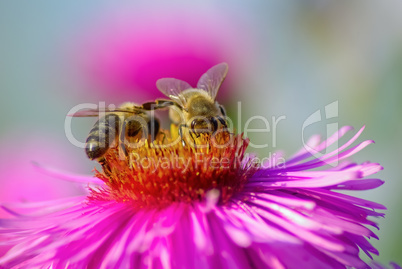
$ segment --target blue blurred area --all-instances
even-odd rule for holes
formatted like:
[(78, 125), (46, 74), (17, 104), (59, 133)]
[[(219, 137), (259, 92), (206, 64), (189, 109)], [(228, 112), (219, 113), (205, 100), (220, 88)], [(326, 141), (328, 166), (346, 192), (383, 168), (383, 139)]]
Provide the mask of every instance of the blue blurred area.
[[(85, 68), (76, 60), (81, 38), (88, 38), (89, 30), (121, 11), (125, 14), (155, 16), (153, 10), (164, 10), (186, 15), (209, 14), (222, 18), (229, 32), (221, 32), (221, 37), (233, 40), (236, 35), (239, 41), (232, 42), (226, 56), (230, 66), (228, 79), (231, 87), (219, 101), (225, 104), (232, 118), (238, 117), (237, 102), (241, 101), (241, 127), (250, 116), (259, 115), (266, 117), (272, 124), (272, 116), (287, 118), (278, 123), (275, 146), (272, 133), (249, 134), (251, 139), (257, 143), (267, 141), (271, 148), (256, 150), (262, 155), (277, 149), (284, 149), (289, 155), (302, 146), (301, 129), (306, 119), (317, 110), (324, 112), (325, 105), (338, 101), (338, 117), (321, 121), (306, 128), (306, 136), (321, 132), (325, 138), (327, 124), (354, 125), (357, 129), (366, 124), (362, 139), (374, 139), (377, 143), (358, 154), (356, 160), (379, 162), (386, 168), (378, 176), (387, 181), (380, 189), (361, 193), (362, 197), (382, 203), (389, 208), (386, 219), (380, 221), (380, 241), (372, 243), (381, 251), (378, 260), (385, 263), (391, 260), (402, 263), (402, 232), (400, 228), (402, 200), (400, 194), (402, 190), (399, 172), (402, 148), (400, 140), (402, 133), (401, 117), (402, 113), (402, 18), (400, 14), (402, 3), (398, 1), (340, 1), (310, 0), (306, 1), (191, 1), (148, 2), (130, 1), (30, 1), (0, 1), (0, 87), (1, 91), (0, 108), (0, 138), (6, 138), (18, 148), (18, 141), (12, 141), (8, 134), (18, 129), (28, 138), (34, 129), (52, 137), (65, 137), (64, 122), (67, 112), (78, 103), (115, 100), (110, 86), (109, 93), (97, 92), (97, 85), (87, 77)], [(64, 143), (60, 142), (60, 148), (71, 147), (75, 151), (66, 157), (83, 164), (80, 172), (89, 171), (94, 165), (85, 158), (82, 150), (71, 145), (65, 138)], [(73, 120), (73, 133), (82, 141), (93, 123), (92, 119)], [(7, 158), (7, 154), (0, 149), (0, 159)], [(141, 93), (133, 93), (133, 99)], [(261, 127), (256, 121), (254, 128)], [(210, 31), (216, 30), (212, 24)]]

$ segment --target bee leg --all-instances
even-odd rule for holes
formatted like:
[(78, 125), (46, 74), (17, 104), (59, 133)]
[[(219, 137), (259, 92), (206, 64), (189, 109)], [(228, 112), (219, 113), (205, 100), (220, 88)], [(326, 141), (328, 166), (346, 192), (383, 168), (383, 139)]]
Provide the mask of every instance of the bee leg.
[(193, 134), (195, 134), (196, 138), (199, 138), (200, 136), (200, 134), (193, 131), (190, 131), (190, 135), (194, 143), (194, 148), (196, 148), (196, 142), (194, 137)]
[(234, 135), (234, 133), (229, 132), (228, 125), (227, 127), (227, 122), (221, 117), (217, 117), (220, 122), (224, 127), (224, 130), (228, 132), (229, 134)]
[(126, 160), (128, 157), (128, 152), (124, 143), (122, 142), (118, 148), (118, 151), (120, 160)]
[(182, 129), (183, 127), (187, 127), (187, 125), (185, 124), (180, 124), (179, 127), (179, 135), (180, 135), (183, 147), (187, 146), (186, 145), (186, 144), (183, 138), (183, 133)]
[(128, 153), (125, 144), (125, 137), (127, 121), (126, 119), (122, 124), (119, 137), (119, 145), (118, 150), (119, 154), (119, 158), (122, 160), (126, 159), (128, 157)]
[[(120, 143), (119, 152), (119, 156), (121, 160), (126, 160), (128, 159), (129, 151), (133, 148), (133, 144), (131, 144), (136, 137), (144, 134), (141, 132), (145, 131), (145, 135), (147, 138), (148, 134), (148, 127), (143, 125), (135, 118), (139, 116), (133, 116), (135, 117), (130, 117), (125, 119), (122, 124), (119, 139), (119, 145)], [(158, 129), (159, 132), (159, 125), (157, 125)]]
[(222, 131), (218, 131), (221, 132), (227, 132), (225, 133), (229, 135), (229, 140), (231, 135), (232, 136), (235, 134), (230, 132), (229, 133), (228, 125), (227, 127), (227, 122), (222, 117), (218, 116), (217, 116), (215, 120), (214, 117), (212, 121), (213, 123), (216, 128), (215, 132), (216, 131), (217, 131), (218, 126), (217, 126), (218, 124), (217, 119), (222, 126)]
[(192, 139), (194, 134), (196, 138), (198, 138), (202, 135), (201, 134), (194, 131), (191, 131), (191, 132)]
[(150, 141), (152, 141), (153, 142), (156, 138), (160, 130), (160, 125), (159, 120), (153, 117), (153, 118), (150, 119), (147, 124), (148, 132), (150, 136)]
[(218, 116), (217, 118), (222, 125), (227, 129), (227, 124), (225, 120), (221, 117)]
[(167, 108), (167, 107), (175, 105), (176, 104), (172, 101), (171, 100), (157, 99), (157, 100), (149, 102), (144, 103), (141, 105), (142, 109), (147, 110), (153, 110)]
[(213, 133), (213, 134), (216, 133), (217, 129), (218, 131), (218, 123), (215, 117), (212, 117), (210, 120), (212, 124), (213, 130), (212, 129)]
[(110, 177), (111, 173), (112, 175), (111, 169), (108, 163), (104, 157), (102, 157), (98, 159), (98, 162), (101, 166), (103, 171), (107, 177)]
[(200, 136), (201, 135), (193, 130), (195, 130), (195, 126), (197, 123), (196, 119), (195, 121), (194, 119), (191, 124), (191, 126), (190, 133), (193, 139), (194, 141), (194, 139), (192, 135), (193, 134), (197, 135), (196, 136), (196, 138), (199, 138)]
[(159, 132), (160, 135), (163, 135), (162, 142), (163, 143), (164, 143), (166, 138), (166, 134), (163, 132)]

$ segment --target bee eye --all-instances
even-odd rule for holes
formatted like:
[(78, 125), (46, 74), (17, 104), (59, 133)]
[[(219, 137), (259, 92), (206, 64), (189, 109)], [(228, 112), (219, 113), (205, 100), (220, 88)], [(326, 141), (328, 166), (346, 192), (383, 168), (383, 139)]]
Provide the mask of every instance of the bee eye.
[(211, 120), (211, 122), (213, 126), (213, 132), (217, 132), (216, 131), (218, 128), (218, 123), (216, 119), (217, 118), (212, 117)]

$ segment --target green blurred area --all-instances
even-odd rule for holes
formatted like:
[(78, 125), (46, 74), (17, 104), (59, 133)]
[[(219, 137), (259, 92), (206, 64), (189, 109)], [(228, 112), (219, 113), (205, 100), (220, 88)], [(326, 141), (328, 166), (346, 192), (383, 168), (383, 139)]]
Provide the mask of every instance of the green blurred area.
[[(233, 17), (240, 16), (247, 24), (241, 31), (252, 31), (254, 40), (250, 40), (256, 49), (247, 61), (233, 68), (242, 71), (242, 75), (235, 78), (231, 77), (233, 88), (231, 93), (219, 101), (224, 103), (239, 132), (250, 117), (257, 115), (266, 117), (271, 125), (272, 118), (287, 117), (278, 123), (276, 133), (250, 133), (249, 138), (256, 144), (268, 143), (269, 147), (255, 150), (261, 157), (279, 149), (284, 150), (287, 157), (298, 150), (308, 135), (319, 133), (326, 137), (326, 124), (351, 125), (357, 129), (366, 124), (366, 128), (360, 140), (373, 139), (376, 143), (358, 154), (355, 160), (379, 162), (386, 168), (377, 175), (386, 182), (380, 189), (356, 194), (361, 197), (385, 204), (388, 208), (386, 219), (380, 219), (379, 241), (371, 240), (381, 253), (377, 261), (385, 263), (392, 261), (402, 263), (402, 233), (399, 223), (402, 219), (401, 178), (400, 174), (402, 145), (400, 141), (402, 134), (402, 18), (400, 14), (402, 3), (398, 1), (310, 1), (246, 1), (195, 2), (172, 1), (168, 8), (196, 12), (200, 7), (222, 13), (230, 13)], [(45, 136), (65, 137), (64, 122), (67, 112), (78, 103), (99, 101), (96, 96), (88, 97), (86, 90), (92, 86), (81, 76), (77, 76), (78, 68), (66, 53), (72, 40), (80, 37), (82, 29), (95, 23), (98, 18), (110, 9), (122, 9), (134, 13), (140, 2), (132, 1), (109, 2), (105, 1), (65, 2), (41, 1), (1, 1), (0, 6), (0, 123), (0, 138), (5, 138), (12, 130), (20, 130), (28, 137), (32, 130), (42, 130)], [(338, 116), (309, 126), (304, 138), (301, 131), (304, 121), (317, 110), (324, 112), (325, 105), (338, 101)], [(73, 131), (78, 138), (84, 139), (92, 123), (91, 118), (74, 121)], [(93, 168), (93, 164), (85, 158), (82, 149), (76, 148), (73, 157), (86, 165), (88, 172)], [(264, 128), (262, 121), (254, 121), (249, 128)], [(7, 157), (0, 149), (0, 159)], [(66, 138), (64, 146), (71, 146)], [(18, 149), (18, 141), (8, 141), (14, 143)], [(238, 101), (242, 109), (238, 111)]]

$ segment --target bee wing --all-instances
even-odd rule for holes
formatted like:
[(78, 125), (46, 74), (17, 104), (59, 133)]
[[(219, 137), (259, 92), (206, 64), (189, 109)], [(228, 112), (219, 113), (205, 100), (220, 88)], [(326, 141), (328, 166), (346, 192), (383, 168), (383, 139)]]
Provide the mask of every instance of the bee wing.
[(75, 117), (95, 117), (99, 115), (100, 111), (96, 109), (86, 109), (73, 113), (75, 114), (69, 114), (66, 116)]
[(228, 71), (228, 67), (227, 63), (221, 63), (216, 65), (211, 68), (205, 73), (202, 75), (198, 82), (197, 87), (198, 89), (202, 89), (208, 93), (213, 100), (215, 100), (218, 91), (226, 76)]
[(184, 107), (185, 103), (185, 99), (181, 93), (185, 90), (190, 89), (192, 88), (190, 84), (184, 81), (178, 79), (172, 78), (164, 78), (157, 80), (156, 85), (159, 90), (164, 94), (173, 100), (181, 106)]
[(138, 114), (141, 108), (142, 107), (138, 107), (139, 111), (128, 110), (124, 109), (101, 109), (103, 110), (95, 109), (87, 109), (76, 112), (74, 114), (70, 114), (66, 116), (75, 117), (96, 117), (100, 115), (102, 113), (119, 113), (117, 112), (125, 113), (129, 113)]

